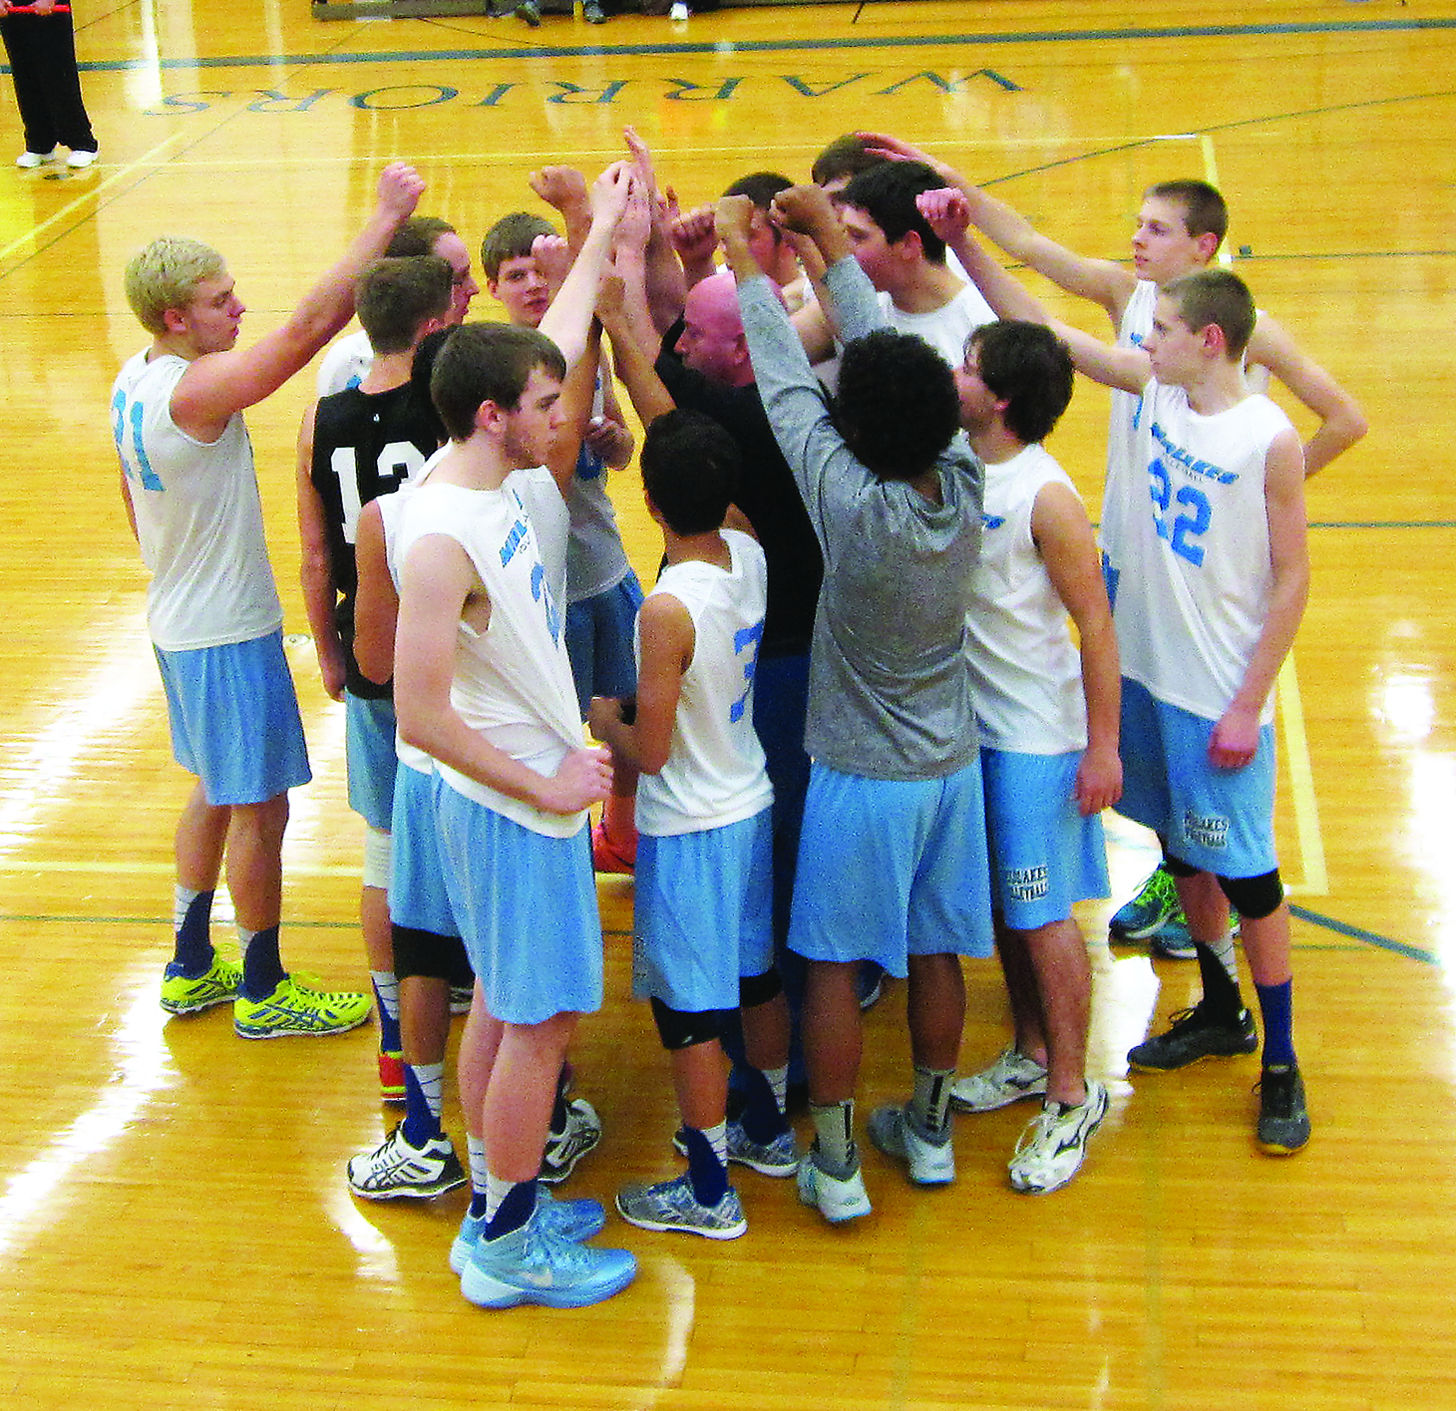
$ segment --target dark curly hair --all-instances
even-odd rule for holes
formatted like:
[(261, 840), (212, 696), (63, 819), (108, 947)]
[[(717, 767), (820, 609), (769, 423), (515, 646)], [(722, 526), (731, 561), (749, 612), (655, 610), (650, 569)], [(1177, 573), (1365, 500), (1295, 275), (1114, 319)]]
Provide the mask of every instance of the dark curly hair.
[(834, 408), (835, 421), (849, 449), (874, 475), (885, 480), (912, 480), (931, 469), (954, 437), (959, 425), (959, 401), (950, 366), (941, 355), (920, 337), (887, 329), (879, 329), (848, 344), (842, 356)]

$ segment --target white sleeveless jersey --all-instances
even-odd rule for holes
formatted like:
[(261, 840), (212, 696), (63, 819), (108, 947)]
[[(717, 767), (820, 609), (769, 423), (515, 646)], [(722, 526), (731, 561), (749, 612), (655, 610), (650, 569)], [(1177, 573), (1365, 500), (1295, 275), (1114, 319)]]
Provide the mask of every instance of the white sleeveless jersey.
[(142, 556), (152, 575), (148, 590), (148, 624), (152, 642), (163, 651), (180, 651), (250, 641), (282, 628), (283, 616), (267, 553), (261, 507), (250, 441), (241, 412), (234, 414), (215, 443), (200, 443), (181, 430), (171, 418), (170, 401), (190, 362), (169, 353), (149, 359), (144, 351), (127, 361), (114, 384), (111, 405), (114, 436), (131, 497)]
[[(1150, 381), (1145, 389), (1137, 428), (1145, 485), (1129, 491), (1126, 553), (1114, 611), (1123, 674), (1143, 684), (1156, 698), (1210, 720), (1220, 719), (1240, 686), (1268, 613), (1272, 569), (1265, 494), (1266, 459), (1271, 442), (1292, 424), (1281, 409), (1263, 395), (1251, 395), (1224, 412), (1205, 417), (1191, 410), (1185, 390)], [(1260, 713), (1264, 724), (1273, 719), (1272, 694)]]
[[(460, 544), (470, 558), (491, 609), (483, 632), (462, 618), (458, 625), (451, 702), (465, 723), (495, 747), (546, 777), (553, 775), (568, 752), (582, 743), (576, 696), (562, 634), (562, 604), (542, 556), (521, 489), (510, 478), (499, 490), (483, 491), (430, 481), (417, 487), (406, 502), (396, 536), (396, 564), (403, 566), (424, 536), (443, 535)], [(436, 769), (452, 788), (535, 832), (560, 837), (574, 836), (586, 822), (586, 810), (563, 816), (538, 810), (437, 762)]]
[[(564, 594), (568, 528), (567, 511), (554, 479), (544, 467), (513, 472), (507, 483), (519, 488), (536, 533), (552, 589), (559, 601)], [(407, 499), (428, 478), (434, 467), (449, 450), (448, 444), (436, 452), (421, 468), (417, 476), (394, 493), (379, 500), (388, 571), (397, 594), (400, 580), (400, 564), (397, 554), (399, 527)], [(401, 762), (423, 773), (431, 772), (434, 766), (431, 757), (417, 747), (407, 743), (396, 734), (396, 751)]]
[[(1104, 556), (1115, 572), (1122, 567), (1123, 537), (1121, 532), (1122, 516), (1142, 492), (1145, 464), (1139, 461), (1135, 424), (1141, 395), (1114, 388), (1111, 392), (1106, 468), (1099, 537)], [(1140, 279), (1124, 311), (1118, 331), (1117, 347), (1140, 348), (1152, 328), (1158, 285), (1152, 281)]]
[(996, 320), (996, 315), (974, 284), (966, 284), (951, 300), (937, 309), (924, 313), (909, 313), (896, 308), (889, 293), (880, 292), (877, 296), (888, 326), (900, 332), (916, 334), (942, 354), (952, 368), (960, 367), (964, 360), (965, 343), (972, 331)]
[(763, 751), (752, 723), (752, 685), (766, 607), (767, 572), (762, 548), (750, 537), (733, 530), (722, 531), (732, 559), (728, 570), (698, 560), (665, 567), (650, 596), (668, 594), (682, 603), (692, 620), (695, 634), (692, 660), (683, 677), (669, 756), (659, 775), (640, 775), (636, 803), (638, 831), (655, 836), (676, 835), (724, 826), (752, 817), (773, 803)]
[(998, 749), (1031, 754), (1061, 754), (1085, 748), (1087, 739), (1080, 656), (1072, 640), (1068, 615), (1032, 537), (1032, 516), (1037, 496), (1047, 484), (1064, 485), (1075, 494), (1070, 479), (1040, 445), (1030, 445), (1007, 462), (986, 465), (980, 558), (972, 576), (973, 603), (966, 619), (977, 715), (985, 744)]

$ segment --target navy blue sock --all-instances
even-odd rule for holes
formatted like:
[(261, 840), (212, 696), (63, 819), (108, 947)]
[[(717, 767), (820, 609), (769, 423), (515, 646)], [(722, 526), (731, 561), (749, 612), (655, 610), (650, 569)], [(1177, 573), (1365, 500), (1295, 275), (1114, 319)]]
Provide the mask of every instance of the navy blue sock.
[(441, 1124), (433, 1111), (412, 1065), (404, 1064), (404, 1077), (406, 1113), (402, 1124), (404, 1138), (417, 1150), (427, 1141), (442, 1135)]
[(241, 991), (246, 998), (256, 1001), (268, 998), (287, 975), (282, 966), (279, 951), (279, 926), (275, 926), (250, 934), (240, 929), (243, 942), (243, 976)]
[(529, 1221), (535, 1210), (537, 1202), (537, 1182), (534, 1178), (528, 1181), (516, 1183), (505, 1196), (483, 1232), (483, 1237), (488, 1240), (495, 1239), (521, 1228)]
[(779, 1110), (772, 1086), (762, 1071), (748, 1064), (742, 1067), (742, 1090), (746, 1099), (740, 1120), (746, 1134), (755, 1143), (766, 1145), (787, 1128), (786, 1120)]
[(1292, 980), (1273, 986), (1255, 985), (1264, 1025), (1263, 1065), (1293, 1065), (1296, 1061), (1292, 1040)]
[(689, 1176), (697, 1200), (705, 1206), (714, 1207), (722, 1200), (728, 1189), (727, 1169), (719, 1159), (707, 1137), (701, 1130), (684, 1125), (685, 1143), (689, 1165)]
[(186, 977), (196, 978), (206, 974), (214, 961), (214, 950), (210, 937), (210, 921), (214, 891), (198, 892), (189, 903), (184, 917), (174, 936), (175, 945), (174, 962)]

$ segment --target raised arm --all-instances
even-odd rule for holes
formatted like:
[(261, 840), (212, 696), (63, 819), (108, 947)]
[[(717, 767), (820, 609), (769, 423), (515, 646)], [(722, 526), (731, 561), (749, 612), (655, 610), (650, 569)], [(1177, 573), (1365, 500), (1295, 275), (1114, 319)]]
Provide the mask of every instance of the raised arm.
[(652, 218), (646, 191), (640, 188), (635, 191), (617, 228), (613, 259), (614, 273), (604, 280), (598, 296), (598, 314), (611, 339), (614, 366), (644, 427), (675, 404), (654, 369), (661, 339), (649, 311), (646, 289), (645, 253)]
[(560, 347), (570, 368), (580, 360), (586, 348), (587, 336), (593, 317), (600, 282), (612, 244), (613, 233), (626, 207), (632, 188), (632, 175), (629, 163), (618, 162), (607, 168), (594, 182), (590, 192), (592, 219), (586, 238), (559, 292), (539, 324), (540, 330)]
[(204, 442), (216, 441), (232, 415), (263, 400), (297, 372), (347, 323), (354, 310), (354, 280), (371, 261), (381, 256), (398, 226), (412, 213), (425, 185), (411, 167), (403, 164), (392, 164), (381, 174), (375, 210), (342, 259), (316, 283), (283, 325), (251, 347), (207, 354), (192, 361), (173, 392), (171, 414), (179, 429)]
[(1364, 436), (1369, 426), (1359, 407), (1326, 370), (1301, 351), (1284, 328), (1267, 315), (1260, 315), (1247, 351), (1247, 362), (1267, 368), (1319, 421), (1318, 429), (1303, 446), (1306, 478), (1312, 476)]
[(645, 191), (651, 222), (645, 253), (645, 284), (647, 303), (653, 325), (660, 337), (680, 316), (685, 302), (687, 287), (683, 269), (673, 246), (671, 228), (679, 213), (677, 199), (671, 188), (660, 190), (650, 147), (629, 125), (624, 130), (624, 139)]
[(1260, 717), (1279, 670), (1294, 641), (1305, 608), (1310, 576), (1304, 496), (1304, 461), (1297, 434), (1289, 429), (1274, 439), (1265, 458), (1265, 494), (1272, 569), (1269, 605), (1263, 628), (1250, 655), (1243, 682), (1213, 732), (1209, 747), (1210, 762), (1217, 767), (1238, 768), (1252, 761), (1258, 748)]
[(1062, 483), (1050, 483), (1038, 493), (1031, 518), (1032, 533), (1051, 581), (1078, 630), (1083, 694), (1086, 706), (1088, 744), (1079, 765), (1074, 792), (1082, 815), (1089, 815), (1116, 804), (1122, 793), (1122, 769), (1119, 755), (1120, 667), (1113, 622), (1092, 527), (1080, 499)]
[[(886, 324), (886, 319), (870, 282), (853, 258), (851, 243), (838, 214), (824, 191), (814, 184), (789, 188), (776, 195), (772, 209), (774, 219), (788, 231), (808, 238), (825, 272), (817, 282), (823, 313), (846, 343)], [(797, 314), (793, 322), (804, 338)], [(806, 351), (812, 359), (813, 351), (806, 342)]]
[(1098, 302), (1107, 312), (1116, 328), (1137, 283), (1136, 275), (1116, 262), (1083, 256), (1041, 234), (1012, 207), (971, 183), (951, 166), (908, 144), (886, 134), (862, 133), (870, 141), (870, 150), (892, 159), (920, 161), (932, 167), (965, 196), (971, 221), (977, 229), (1013, 259), (1023, 262), (1070, 293)]
[(298, 514), (301, 554), (300, 582), (324, 689), (332, 700), (342, 700), (346, 674), (345, 648), (335, 622), (336, 593), (327, 533), (327, 517), (325, 507), (312, 478), (314, 432), (317, 407), (316, 402), (307, 409), (302, 420), (297, 443), (296, 469)]

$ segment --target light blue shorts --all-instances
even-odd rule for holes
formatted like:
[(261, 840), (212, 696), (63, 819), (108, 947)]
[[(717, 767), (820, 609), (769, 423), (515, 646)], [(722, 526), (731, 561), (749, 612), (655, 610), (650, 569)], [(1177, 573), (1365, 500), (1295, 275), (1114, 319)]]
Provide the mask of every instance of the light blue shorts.
[(1046, 756), (981, 747), (981, 759), (985, 793), (988, 845), (996, 908), (1013, 930), (1030, 930), (1071, 917), (1073, 902), (1110, 895), (1101, 815), (1082, 816), (1073, 793), (1082, 752)]
[(907, 975), (907, 956), (951, 953), (984, 958), (992, 953), (992, 927), (983, 793), (979, 759), (950, 776), (925, 781), (887, 781), (842, 774), (816, 761), (811, 767), (789, 931), (789, 948), (806, 958), (835, 961), (875, 960), (897, 978)]
[(1208, 759), (1209, 742), (1216, 723), (1155, 699), (1144, 686), (1123, 677), (1120, 751), (1124, 768), (1124, 792), (1117, 811), (1155, 830), (1165, 840), (1169, 855), (1191, 866), (1230, 878), (1261, 876), (1277, 867), (1273, 828), (1276, 767), (1273, 725), (1263, 727), (1254, 760), (1238, 769), (1215, 768)]
[(294, 686), (279, 631), (246, 642), (175, 652), (154, 648), (166, 694), (174, 759), (202, 781), (207, 802), (214, 806), (259, 804), (312, 779)]
[(346, 765), (349, 804), (371, 827), (383, 831), (390, 831), (397, 760), (395, 746), (396, 719), (392, 698), (366, 699), (345, 691)]
[(636, 616), (644, 597), (636, 574), (629, 570), (617, 585), (599, 594), (567, 605), (564, 635), (576, 687), (581, 716), (585, 720), (592, 695), (617, 697), (634, 693), (636, 688), (636, 668), (633, 645)]
[(391, 875), (388, 896), (390, 920), (397, 925), (445, 936), (459, 936), (446, 885), (435, 820), (432, 776), (399, 762), (393, 794), (393, 810), (391, 820)]
[(691, 1013), (739, 1008), (739, 977), (762, 975), (773, 963), (772, 908), (772, 810), (765, 809), (750, 819), (716, 828), (672, 836), (639, 835), (634, 910), (633, 994), (638, 998), (655, 997), (672, 1008)]
[(559, 1013), (596, 1011), (603, 999), (603, 949), (588, 829), (585, 824), (573, 838), (559, 838), (536, 833), (460, 794), (436, 775), (432, 785), (447, 889), (473, 968), (483, 988), (488, 1012), (503, 1022), (521, 1025), (539, 1024)]

